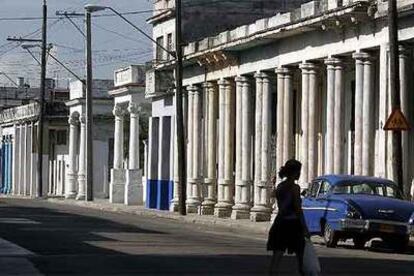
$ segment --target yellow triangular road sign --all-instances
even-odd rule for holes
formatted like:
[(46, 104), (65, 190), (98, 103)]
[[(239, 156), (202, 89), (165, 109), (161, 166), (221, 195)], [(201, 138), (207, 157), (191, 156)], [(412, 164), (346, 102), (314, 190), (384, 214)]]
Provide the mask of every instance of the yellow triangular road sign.
[(383, 129), (385, 130), (404, 131), (410, 130), (410, 127), (408, 122), (406, 118), (400, 109), (394, 109), (393, 111), (386, 122)]

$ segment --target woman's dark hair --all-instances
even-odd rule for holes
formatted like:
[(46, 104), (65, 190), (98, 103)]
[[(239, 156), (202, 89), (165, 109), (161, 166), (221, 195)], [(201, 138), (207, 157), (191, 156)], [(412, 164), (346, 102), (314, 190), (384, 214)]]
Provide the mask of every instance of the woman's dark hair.
[(284, 178), (295, 174), (297, 172), (301, 170), (301, 168), (302, 164), (298, 161), (294, 159), (289, 159), (285, 164), (285, 165), (280, 168), (279, 173), (278, 173), (280, 178)]

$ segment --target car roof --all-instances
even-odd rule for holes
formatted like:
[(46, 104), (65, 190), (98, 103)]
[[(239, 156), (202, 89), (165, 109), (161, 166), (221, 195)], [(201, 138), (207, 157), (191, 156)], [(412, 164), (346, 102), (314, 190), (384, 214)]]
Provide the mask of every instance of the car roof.
[(318, 177), (314, 180), (327, 180), (332, 185), (337, 185), (341, 184), (345, 182), (374, 182), (392, 185), (396, 185), (394, 182), (388, 179), (376, 177), (367, 176), (351, 175), (336, 175), (332, 174), (330, 175), (326, 175)]

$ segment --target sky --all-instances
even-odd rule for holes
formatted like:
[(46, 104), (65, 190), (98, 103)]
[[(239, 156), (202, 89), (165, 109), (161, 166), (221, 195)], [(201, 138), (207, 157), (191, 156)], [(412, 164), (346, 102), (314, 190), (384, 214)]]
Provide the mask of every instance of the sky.
[[(82, 77), (85, 75), (84, 64), (84, 39), (81, 33), (72, 25), (68, 19), (58, 19), (55, 11), (63, 11), (83, 13), (83, 5), (88, 4), (96, 4), (110, 6), (120, 12), (133, 12), (140, 11), (140, 13), (126, 16), (127, 18), (150, 35), (152, 27), (145, 22), (151, 16), (152, 0), (48, 0), (48, 42), (54, 45), (52, 52), (64, 63), (77, 74)], [(6, 41), (7, 37), (11, 36), (33, 38), (41, 38), (41, 32), (42, 0), (0, 0), (0, 71), (5, 73), (14, 80), (18, 77), (24, 77), (31, 86), (37, 86), (40, 76), (40, 68), (36, 61), (19, 44)], [(151, 42), (141, 34), (135, 30), (119, 17), (94, 17), (92, 21), (94, 73), (94, 78), (107, 79), (112, 79), (114, 70), (132, 64), (142, 64), (152, 59)], [(48, 77), (58, 79), (58, 85), (65, 88), (69, 81), (73, 80), (72, 76), (50, 59), (48, 63)], [(0, 74), (0, 86), (12, 85), (8, 79)], [(83, 29), (84, 23), (83, 17), (73, 19), (78, 26)], [(33, 48), (34, 55), (40, 59), (40, 48)], [(28, 17), (35, 17), (35, 20), (21, 20)], [(101, 14), (109, 14), (109, 12), (101, 12)]]

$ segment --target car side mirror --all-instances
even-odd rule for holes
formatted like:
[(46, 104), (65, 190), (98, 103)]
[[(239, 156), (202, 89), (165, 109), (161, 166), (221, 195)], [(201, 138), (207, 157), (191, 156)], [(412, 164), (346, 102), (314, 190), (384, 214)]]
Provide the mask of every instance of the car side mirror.
[(301, 196), (306, 197), (308, 194), (308, 189), (306, 188), (302, 190), (301, 195)]

